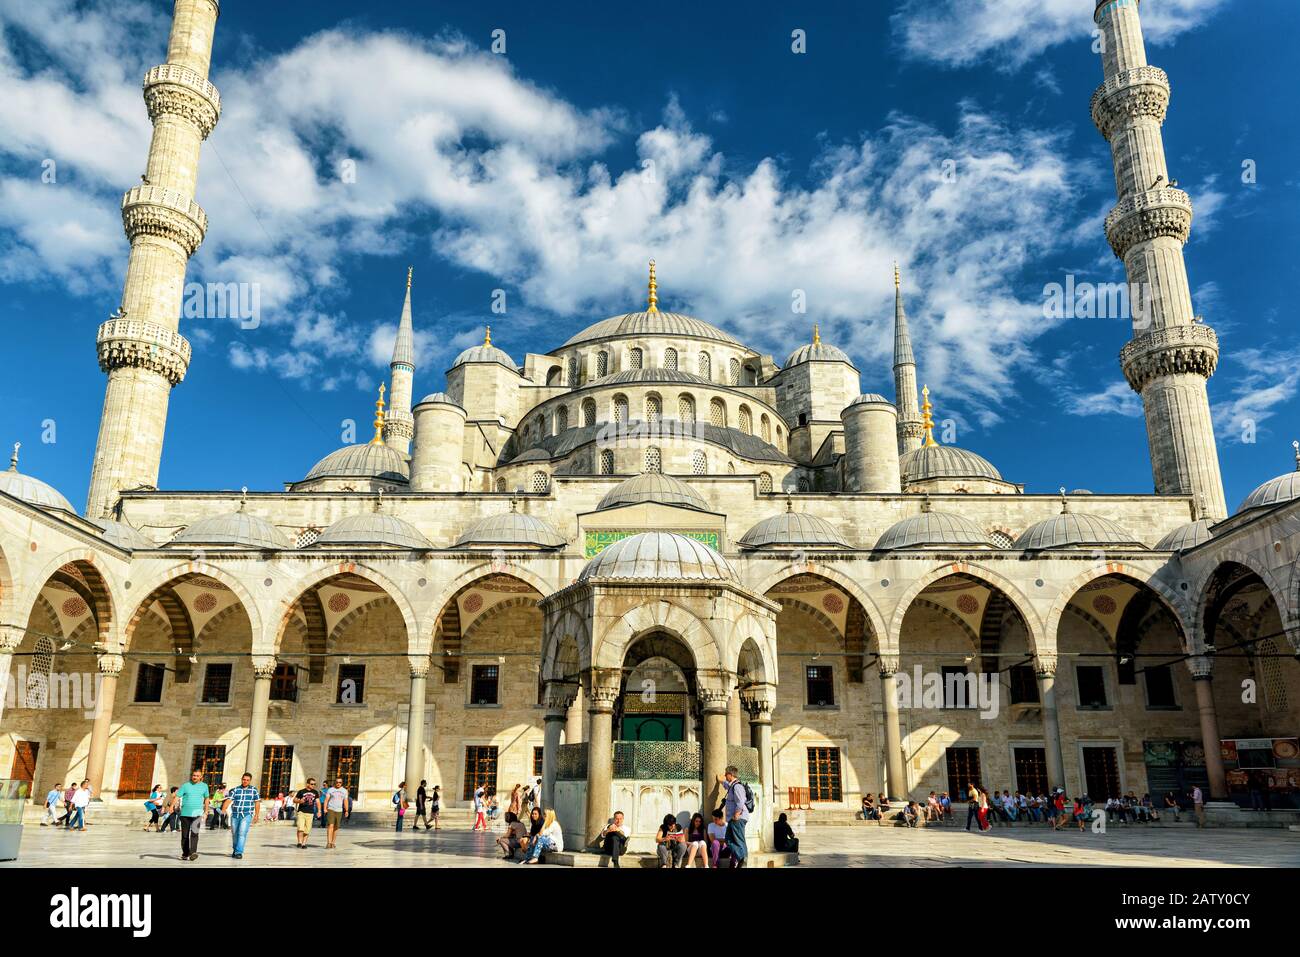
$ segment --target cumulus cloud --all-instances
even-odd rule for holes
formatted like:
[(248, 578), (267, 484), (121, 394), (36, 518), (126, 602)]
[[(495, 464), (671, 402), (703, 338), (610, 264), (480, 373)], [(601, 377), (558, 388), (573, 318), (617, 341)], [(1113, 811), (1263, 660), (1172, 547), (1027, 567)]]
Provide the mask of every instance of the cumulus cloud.
[(1300, 349), (1279, 343), (1274, 343), (1258, 348), (1234, 349), (1230, 354), (1231, 390), (1226, 399), (1220, 397), (1212, 407), (1217, 432), (1221, 440), (1230, 443), (1256, 441), (1260, 432), (1265, 431), (1264, 423), (1275, 416), (1300, 390)]

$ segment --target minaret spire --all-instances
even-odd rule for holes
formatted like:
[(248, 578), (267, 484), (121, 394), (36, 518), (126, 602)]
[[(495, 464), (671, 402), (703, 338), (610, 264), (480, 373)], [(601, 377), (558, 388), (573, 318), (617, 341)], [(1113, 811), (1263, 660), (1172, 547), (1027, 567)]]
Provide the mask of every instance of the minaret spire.
[(897, 261), (894, 265), (895, 299), (895, 334), (893, 368), (898, 416), (897, 434), (899, 455), (921, 447), (925, 432), (917, 402), (917, 387), (915, 361), (901, 291), (901, 281)]
[(648, 301), (647, 312), (652, 313), (658, 312), (658, 308), (657, 304), (658, 300), (657, 293), (656, 268), (655, 260), (651, 259), (649, 263)]
[(121, 203), (122, 222), (131, 247), (120, 304), (97, 332), (98, 363), (108, 377), (85, 514), (90, 518), (110, 517), (121, 490), (157, 485), (170, 390), (184, 379), (191, 356), (190, 343), (178, 332), (187, 263), (206, 235), (207, 213), (193, 201), (202, 141), (213, 131), (220, 114), (220, 95), (208, 79), (214, 30), (219, 13), (219, 0), (175, 0), (166, 62), (147, 71), (143, 83), (144, 100), (154, 129), (142, 183), (128, 190)]
[(939, 444), (933, 437), (933, 430), (932, 405), (929, 399), (928, 385), (922, 388), (923, 402), (921, 408), (922, 417), (921, 422), (924, 435), (924, 446), (933, 447)]
[(1094, 13), (1105, 80), (1092, 96), (1091, 111), (1095, 125), (1110, 144), (1118, 201), (1105, 220), (1105, 232), (1116, 257), (1124, 262), (1133, 304), (1133, 337), (1120, 352), (1121, 367), (1132, 389), (1142, 396), (1156, 493), (1204, 498), (1207, 520), (1226, 518), (1227, 511), (1206, 386), (1220, 356), (1216, 333), (1193, 314), (1183, 249), (1192, 223), (1191, 199), (1169, 179), (1161, 132), (1171, 91), (1167, 75), (1147, 62), (1137, 1), (1098, 0)]
[(384, 397), (386, 387), (382, 382), (378, 388), (378, 398), (375, 404), (375, 417), (373, 421), (375, 433), (370, 443), (372, 445), (379, 445), (384, 444), (384, 437), (385, 417), (384, 408), (385, 404)]
[(394, 450), (404, 455), (409, 454), (414, 431), (414, 421), (411, 409), (415, 363), (414, 339), (411, 300), (411, 291), (413, 267), (408, 267), (408, 272), (405, 296), (390, 366), (391, 389), (389, 409), (384, 423), (383, 440)]

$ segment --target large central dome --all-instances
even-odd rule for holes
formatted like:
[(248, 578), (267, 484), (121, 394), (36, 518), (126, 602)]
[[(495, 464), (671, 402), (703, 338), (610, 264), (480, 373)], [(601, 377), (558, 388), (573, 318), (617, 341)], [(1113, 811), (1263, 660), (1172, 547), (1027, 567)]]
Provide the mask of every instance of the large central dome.
[(629, 313), (608, 318), (589, 326), (566, 341), (562, 348), (589, 341), (625, 337), (662, 335), (691, 337), (720, 341), (731, 345), (744, 347), (739, 340), (715, 326), (696, 318), (687, 315), (656, 310)]

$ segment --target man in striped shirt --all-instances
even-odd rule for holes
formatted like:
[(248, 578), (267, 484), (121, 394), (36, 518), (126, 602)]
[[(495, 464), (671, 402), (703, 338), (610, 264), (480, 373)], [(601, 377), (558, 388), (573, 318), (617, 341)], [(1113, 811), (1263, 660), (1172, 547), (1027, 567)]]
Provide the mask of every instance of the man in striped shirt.
[(255, 813), (259, 800), (258, 790), (252, 786), (251, 773), (242, 774), (240, 786), (227, 792), (221, 810), (229, 816), (232, 835), (232, 858), (242, 859), (245, 843), (254, 821)]

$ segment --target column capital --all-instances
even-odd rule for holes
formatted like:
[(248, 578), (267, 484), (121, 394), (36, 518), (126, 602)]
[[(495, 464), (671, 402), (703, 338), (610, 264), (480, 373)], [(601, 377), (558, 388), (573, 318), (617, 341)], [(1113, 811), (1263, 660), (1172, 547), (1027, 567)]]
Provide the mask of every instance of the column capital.
[(1203, 654), (1189, 657), (1186, 662), (1188, 668), (1194, 681), (1209, 681), (1213, 679), (1214, 660), (1211, 654)]
[(1057, 671), (1058, 665), (1058, 656), (1054, 651), (1035, 654), (1033, 660), (1033, 667), (1036, 675), (1042, 677), (1054, 677)]
[(274, 675), (278, 662), (276, 657), (272, 655), (251, 655), (255, 678), (261, 680), (270, 680)]
[(547, 681), (544, 688), (543, 698), (545, 706), (548, 710), (547, 719), (552, 717), (551, 712), (555, 712), (555, 717), (560, 720), (566, 719), (568, 709), (576, 699), (579, 685), (575, 682)]
[(879, 653), (877, 661), (877, 666), (881, 679), (887, 678), (897, 673), (900, 667), (900, 654), (896, 652), (890, 653)]
[(20, 647), (25, 635), (25, 629), (21, 626), (9, 624), (0, 624), (0, 653), (12, 653)]
[(740, 691), (741, 705), (750, 717), (751, 722), (769, 722), (776, 703), (776, 686), (769, 683), (748, 685)]
[(122, 655), (114, 653), (102, 653), (97, 656), (97, 665), (99, 673), (106, 677), (116, 677), (120, 674), (124, 667), (125, 661)]
[(583, 674), (584, 689), (589, 703), (589, 711), (611, 712), (621, 690), (621, 669), (603, 669), (591, 668)]
[(408, 666), (410, 671), (410, 677), (415, 678), (427, 678), (431, 667), (431, 662), (428, 655), (411, 655), (407, 657)]

